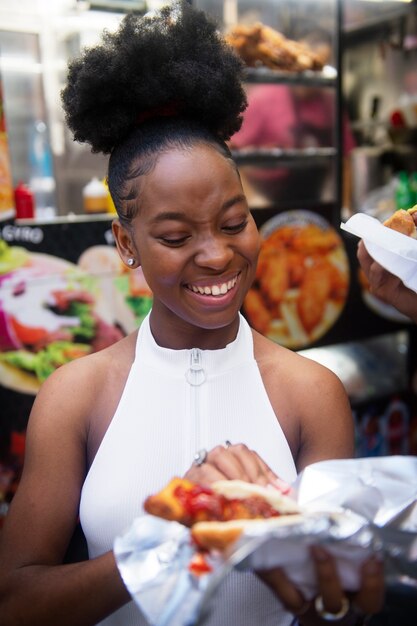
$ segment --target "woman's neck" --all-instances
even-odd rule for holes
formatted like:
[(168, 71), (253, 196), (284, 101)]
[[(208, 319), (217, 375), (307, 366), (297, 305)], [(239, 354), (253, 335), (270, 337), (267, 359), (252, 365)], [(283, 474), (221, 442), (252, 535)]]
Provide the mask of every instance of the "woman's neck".
[(152, 310), (150, 316), (150, 326), (152, 334), (157, 344), (162, 347), (176, 350), (198, 348), (204, 350), (214, 350), (223, 348), (235, 340), (238, 332), (240, 320), (238, 314), (235, 318), (229, 325), (219, 328), (206, 328), (198, 327), (188, 323), (180, 318), (174, 317), (167, 322), (162, 323), (157, 314)]

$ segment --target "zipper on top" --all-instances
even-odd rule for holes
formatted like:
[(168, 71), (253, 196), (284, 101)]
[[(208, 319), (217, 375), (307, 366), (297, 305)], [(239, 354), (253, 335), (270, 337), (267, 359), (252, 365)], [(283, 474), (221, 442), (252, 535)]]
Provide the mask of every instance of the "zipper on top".
[(200, 434), (200, 415), (198, 397), (199, 396), (198, 389), (206, 380), (206, 375), (202, 363), (202, 354), (201, 350), (197, 348), (192, 348), (190, 355), (190, 366), (186, 373), (186, 379), (190, 386), (190, 395), (191, 424), (194, 428), (194, 446), (196, 451), (201, 447)]
[(188, 382), (191, 386), (199, 386), (204, 383), (206, 378), (204, 370), (202, 364), (202, 354), (201, 350), (197, 348), (192, 348), (190, 356), (190, 367), (186, 373), (186, 378)]

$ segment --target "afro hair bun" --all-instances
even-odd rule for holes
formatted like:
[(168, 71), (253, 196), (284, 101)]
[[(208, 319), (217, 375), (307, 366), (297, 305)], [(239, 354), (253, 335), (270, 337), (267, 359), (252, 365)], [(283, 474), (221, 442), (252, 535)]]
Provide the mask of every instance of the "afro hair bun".
[(201, 11), (193, 9), (185, 0), (181, 0), (154, 13), (141, 17), (131, 14), (125, 15), (116, 33), (104, 31), (100, 44), (84, 50), (79, 57), (70, 62), (67, 83), (61, 94), (67, 123), (76, 141), (90, 143), (93, 152), (109, 153), (146, 119), (169, 113), (201, 124), (221, 140), (226, 140), (240, 128), (247, 100), (242, 84), (243, 64), (218, 32), (215, 24)]

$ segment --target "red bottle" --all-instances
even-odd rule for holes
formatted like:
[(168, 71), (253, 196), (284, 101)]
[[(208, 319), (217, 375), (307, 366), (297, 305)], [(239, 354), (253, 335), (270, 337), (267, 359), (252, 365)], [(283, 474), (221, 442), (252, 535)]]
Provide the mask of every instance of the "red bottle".
[(20, 182), (15, 189), (14, 194), (15, 202), (16, 218), (20, 219), (33, 218), (35, 214), (34, 196), (31, 190), (24, 183)]

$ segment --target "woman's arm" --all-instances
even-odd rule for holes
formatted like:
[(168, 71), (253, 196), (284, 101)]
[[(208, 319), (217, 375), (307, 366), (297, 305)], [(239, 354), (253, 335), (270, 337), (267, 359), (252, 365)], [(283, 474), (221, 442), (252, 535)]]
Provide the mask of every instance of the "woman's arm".
[(300, 471), (310, 464), (321, 460), (354, 457), (354, 424), (352, 411), (347, 394), (339, 378), (327, 368), (305, 357), (297, 355), (302, 360), (299, 365), (299, 371), (305, 382), (300, 392), (299, 408), (300, 422), (300, 433), (298, 450), (296, 458), (297, 471)]
[(86, 626), (95, 624), (128, 601), (130, 597), (121, 580), (112, 552), (91, 561), (62, 565), (62, 561), (77, 521), (81, 489), (86, 471), (86, 449), (88, 422), (85, 417), (89, 413), (94, 387), (81, 358), (76, 365), (64, 366), (46, 381), (37, 397), (28, 423), (25, 462), (22, 478), (0, 534), (0, 610), (2, 626), (71, 625)]
[(299, 472), (307, 465), (321, 460), (351, 457), (354, 452), (354, 428), (353, 417), (348, 397), (340, 379), (327, 368), (311, 359), (275, 344), (255, 333), (255, 348), (257, 361), (268, 396), (281, 427), (286, 437)]

